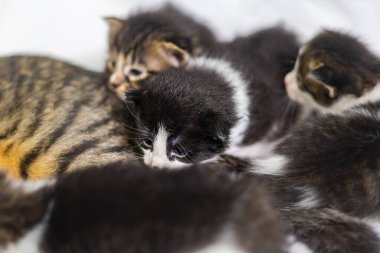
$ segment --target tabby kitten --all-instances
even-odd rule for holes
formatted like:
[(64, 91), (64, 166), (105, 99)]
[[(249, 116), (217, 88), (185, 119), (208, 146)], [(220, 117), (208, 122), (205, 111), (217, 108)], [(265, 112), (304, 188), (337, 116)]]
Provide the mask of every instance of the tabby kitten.
[(5, 168), (14, 176), (33, 179), (44, 178), (83, 166), (95, 165), (99, 166), (120, 160), (135, 159), (127, 145), (123, 128), (113, 115), (118, 101), (115, 101), (115, 108), (112, 101), (116, 100), (112, 94), (108, 93), (104, 85), (104, 79), (102, 75), (79, 68), (61, 61), (43, 57), (22, 56), (0, 57), (0, 167)]
[(296, 111), (284, 111), (283, 106), (287, 98), (283, 83), (284, 74), (291, 69), (297, 53), (298, 48), (294, 35), (279, 27), (264, 30), (224, 45), (225, 49), (211, 57), (193, 57), (186, 66), (170, 69), (141, 82), (141, 88), (128, 93), (127, 102), (133, 102), (136, 107), (137, 115), (138, 140), (144, 154), (144, 163), (157, 168), (176, 168), (215, 158), (221, 153), (226, 152), (241, 156), (257, 156), (270, 150), (286, 130), (295, 120), (297, 116)]
[(111, 252), (135, 253), (139, 252), (152, 253), (184, 253), (246, 253), (250, 252), (261, 253), (330, 253), (379, 252), (379, 241), (372, 229), (359, 220), (332, 210), (324, 209), (320, 210), (314, 209), (283, 210), (279, 213), (273, 208), (271, 198), (259, 182), (249, 177), (232, 177), (223, 171), (215, 172), (212, 164), (197, 165), (188, 170), (170, 171), (154, 171), (141, 164), (118, 164), (106, 165), (103, 169), (90, 168), (64, 175), (55, 180), (36, 182), (18, 182), (0, 174), (0, 242), (0, 251), (5, 253), (18, 252), (42, 253)]
[(324, 30), (304, 46), (300, 51), (294, 70), (289, 73), (285, 79), (286, 87), (289, 97), (302, 105), (305, 109), (312, 110), (317, 110), (323, 112), (335, 112), (344, 110), (360, 104), (372, 101), (380, 100), (380, 59), (371, 52), (357, 39), (347, 34), (328, 30)]
[(106, 72), (109, 77), (109, 86), (120, 98), (124, 99), (124, 92), (130, 89), (138, 87), (138, 83), (152, 74), (162, 71), (171, 67), (178, 67), (183, 65), (189, 60), (190, 56), (199, 55), (207, 49), (213, 48), (216, 42), (213, 34), (208, 28), (182, 13), (171, 5), (167, 5), (156, 11), (138, 13), (129, 17), (125, 20), (114, 18), (106, 18), (110, 28), (109, 37), (109, 56), (106, 67)]

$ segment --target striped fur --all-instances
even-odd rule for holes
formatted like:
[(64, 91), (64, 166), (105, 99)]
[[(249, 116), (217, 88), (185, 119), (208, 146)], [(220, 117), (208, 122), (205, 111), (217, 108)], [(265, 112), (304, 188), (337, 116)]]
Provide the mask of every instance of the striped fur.
[(101, 75), (68, 64), (61, 61), (40, 57), (13, 56), (11, 57), (0, 58), (0, 167), (7, 168), (12, 175), (18, 177), (35, 179), (48, 177), (86, 165), (100, 165), (115, 161), (133, 158), (127, 148), (124, 133), (120, 132), (118, 122), (112, 119), (112, 105), (113, 97), (108, 94), (103, 84)]
[(191, 57), (199, 55), (214, 49), (217, 43), (213, 33), (204, 25), (200, 23), (170, 4), (166, 4), (160, 9), (142, 12), (138, 12), (128, 16), (127, 19), (120, 19), (112, 17), (106, 18), (109, 28), (109, 52), (105, 71), (108, 77), (108, 84), (110, 89), (122, 99), (125, 97), (124, 93), (129, 90), (139, 87), (140, 82), (153, 74), (160, 72), (173, 67), (178, 67), (186, 64)]

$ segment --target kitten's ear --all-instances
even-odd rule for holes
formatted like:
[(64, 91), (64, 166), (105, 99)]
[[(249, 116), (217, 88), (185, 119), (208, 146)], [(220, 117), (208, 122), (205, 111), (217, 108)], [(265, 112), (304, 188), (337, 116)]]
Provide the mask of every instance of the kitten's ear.
[(123, 25), (124, 21), (124, 20), (113, 17), (105, 17), (104, 19), (107, 23), (109, 26), (109, 34), (110, 38), (114, 38), (116, 34), (120, 31)]
[(335, 98), (337, 95), (337, 91), (332, 82), (335, 80), (337, 80), (335, 76), (334, 71), (333, 69), (323, 64), (319, 66), (306, 76), (306, 79), (313, 80), (313, 82), (317, 83), (324, 88), (325, 92), (324, 93), (330, 98)]
[(190, 57), (189, 53), (172, 42), (164, 41), (160, 41), (155, 43), (159, 54), (164, 58), (164, 60), (174, 67), (178, 67), (187, 63)]
[(223, 119), (218, 113), (213, 112), (209, 112), (204, 115), (203, 119), (203, 123), (206, 128), (215, 138), (225, 143), (228, 139), (228, 135), (229, 131), (232, 126), (232, 125), (227, 119)]

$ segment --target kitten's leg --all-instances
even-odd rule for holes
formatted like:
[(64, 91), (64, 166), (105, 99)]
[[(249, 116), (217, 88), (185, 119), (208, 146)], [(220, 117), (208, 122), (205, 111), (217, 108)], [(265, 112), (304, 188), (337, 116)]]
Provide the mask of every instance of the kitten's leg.
[(0, 173), (0, 247), (0, 251), (5, 253), (12, 252), (24, 252), (37, 253), (41, 251), (38, 244), (42, 238), (43, 232), (46, 225), (46, 219), (50, 209), (51, 197), (50, 185), (54, 184), (54, 181), (26, 182)]

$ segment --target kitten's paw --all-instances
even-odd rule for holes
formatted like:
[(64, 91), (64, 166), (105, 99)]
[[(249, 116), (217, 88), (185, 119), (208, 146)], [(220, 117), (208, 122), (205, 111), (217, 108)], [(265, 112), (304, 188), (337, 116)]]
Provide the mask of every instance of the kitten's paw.
[(216, 162), (216, 165), (218, 169), (226, 171), (232, 173), (242, 173), (244, 172), (250, 167), (251, 163), (247, 160), (239, 158), (229, 155), (220, 155)]

